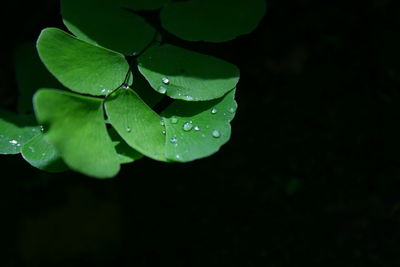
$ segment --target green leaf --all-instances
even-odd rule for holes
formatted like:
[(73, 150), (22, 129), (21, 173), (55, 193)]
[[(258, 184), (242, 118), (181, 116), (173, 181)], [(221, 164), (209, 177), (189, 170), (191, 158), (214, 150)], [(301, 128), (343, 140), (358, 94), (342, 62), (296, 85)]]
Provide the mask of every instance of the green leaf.
[(33, 166), (42, 170), (50, 172), (59, 172), (66, 171), (68, 168), (61, 159), (59, 154), (56, 150), (54, 146), (47, 140), (43, 134), (39, 134), (23, 146), (22, 147), (21, 152), (24, 159)]
[(105, 106), (109, 121), (122, 138), (132, 147), (141, 153), (156, 160), (166, 161), (164, 154), (165, 140), (165, 136), (163, 133), (164, 128), (160, 123), (162, 118), (143, 102), (135, 92), (129, 89), (121, 89), (106, 99)]
[(16, 154), (20, 153), (22, 146), (27, 142), (40, 133), (40, 128), (37, 124), (33, 116), (22, 115), (18, 115), (4, 111), (0, 111), (0, 154)]
[(34, 95), (34, 104), (36, 115), (40, 123), (44, 124), (47, 131), (45, 135), (48, 140), (54, 145), (66, 164), (72, 169), (97, 178), (106, 178), (115, 176), (118, 172), (120, 167), (118, 157), (111, 139), (108, 134), (104, 121), (103, 107), (101, 99), (81, 96), (71, 93), (62, 91), (47, 89), (41, 89)]
[(138, 59), (139, 64), (138, 66), (139, 70), (145, 77), (152, 87), (160, 93), (165, 93), (172, 98), (190, 101), (199, 101), (215, 99), (221, 97), (237, 85), (239, 78), (239, 71), (237, 67), (223, 60), (170, 45), (154, 46), (146, 51)]
[(154, 10), (163, 7), (163, 5), (169, 0), (133, 0), (135, 1), (129, 0), (109, 0), (111, 1), (118, 4), (123, 7), (130, 8), (136, 10)]
[(115, 130), (115, 129), (111, 127), (111, 128), (108, 129), (109, 134), (112, 140), (118, 155), (119, 162), (122, 164), (130, 163), (140, 159), (143, 158), (143, 154), (135, 150), (128, 145), (119, 135)]
[(41, 59), (51, 73), (64, 85), (74, 91), (92, 95), (104, 95), (117, 88), (123, 83), (128, 72), (129, 66), (123, 55), (82, 41), (56, 28), (46, 28), (40, 35), (37, 44), (39, 55)]
[(234, 1), (228, 0), (193, 0), (181, 2), (170, 3), (161, 11), (161, 19), (163, 27), (173, 34), (184, 40), (193, 41), (223, 42), (231, 40), (238, 36), (249, 33), (254, 30), (264, 15), (266, 7), (265, 0), (238, 0)]
[(233, 118), (236, 111), (237, 105), (234, 99), (235, 90), (231, 90), (227, 95), (220, 99), (210, 101), (190, 103), (183, 101), (176, 101), (172, 104), (161, 114), (164, 118), (166, 130), (166, 135), (167, 139), (165, 152), (168, 159), (176, 161), (185, 162), (208, 156), (219, 150), (219, 148), (229, 140), (231, 131), (230, 122)]
[(107, 0), (62, 0), (61, 5), (63, 20), (68, 29), (79, 38), (85, 41), (120, 52), (126, 55), (133, 55), (143, 50), (153, 39), (155, 35), (155, 29), (148, 24), (143, 18), (133, 13), (123, 9), (118, 6), (118, 2)]
[(19, 89), (18, 104), (18, 111), (22, 113), (33, 113), (32, 96), (39, 88), (62, 88), (62, 85), (50, 74), (41, 61), (38, 55), (35, 44), (36, 43), (31, 42), (27, 43), (23, 43), (16, 48), (14, 56), (14, 64), (18, 88)]

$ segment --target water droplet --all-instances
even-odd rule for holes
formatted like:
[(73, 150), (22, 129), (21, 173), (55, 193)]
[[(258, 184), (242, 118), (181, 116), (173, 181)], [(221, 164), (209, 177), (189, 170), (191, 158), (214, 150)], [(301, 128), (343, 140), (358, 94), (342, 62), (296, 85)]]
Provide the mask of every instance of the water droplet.
[(178, 118), (174, 116), (172, 117), (171, 117), (170, 121), (171, 119), (171, 123), (176, 124), (178, 122)]
[(217, 130), (213, 130), (212, 132), (212, 136), (216, 138), (219, 138), (220, 136), (220, 132)]
[(18, 144), (18, 141), (14, 140), (10, 140), (9, 143), (14, 145)]
[(30, 149), (32, 153), (36, 151), (35, 150), (33, 147), (29, 147), (29, 149)]
[(181, 157), (178, 153), (175, 157), (177, 159), (181, 159)]
[(170, 81), (169, 78), (165, 77), (163, 77), (162, 80), (163, 83), (167, 85), (171, 82)]
[(233, 107), (231, 107), (230, 109), (229, 107), (229, 112), (232, 113), (233, 113), (237, 110)]
[(177, 143), (178, 139), (176, 137), (172, 137), (170, 140), (170, 142), (174, 144)]
[(120, 86), (122, 87), (120, 88), (124, 89), (128, 89), (131, 87), (127, 84), (124, 84)]
[(195, 126), (194, 129), (196, 131), (200, 131), (200, 127), (199, 126)]
[(162, 134), (165, 135), (166, 133), (166, 131), (164, 130), (162, 130)]
[(131, 132), (131, 128), (128, 126), (126, 126), (125, 129), (129, 134)]
[(40, 131), (43, 132), (44, 132), (44, 126), (42, 125), (40, 125)]
[(159, 93), (164, 94), (167, 92), (167, 88), (161, 85), (160, 87), (159, 85), (158, 91)]
[(190, 131), (193, 127), (191, 120), (190, 122), (188, 122), (184, 123), (183, 128), (184, 131)]
[(185, 95), (184, 98), (186, 100), (193, 100), (193, 97), (188, 95)]
[(216, 114), (218, 111), (218, 109), (214, 108), (212, 108), (211, 111), (212, 114)]
[(160, 119), (160, 123), (163, 127), (165, 124), (165, 123), (163, 119), (161, 121)]
[(102, 93), (106, 93), (107, 90), (106, 89), (102, 89), (101, 92)]

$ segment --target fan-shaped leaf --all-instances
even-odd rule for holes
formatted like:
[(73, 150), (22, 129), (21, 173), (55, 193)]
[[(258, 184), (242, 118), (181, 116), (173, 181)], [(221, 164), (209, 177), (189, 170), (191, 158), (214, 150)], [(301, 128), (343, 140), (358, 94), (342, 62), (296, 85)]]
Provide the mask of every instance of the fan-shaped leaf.
[(231, 40), (240, 35), (247, 34), (254, 30), (264, 15), (266, 6), (265, 0), (193, 0), (181, 2), (170, 3), (162, 10), (161, 19), (163, 27), (173, 34), (185, 40), (194, 41), (223, 42)]
[[(122, 5), (119, 1), (101, 0), (62, 0), (61, 5), (63, 20), (68, 29), (79, 38), (85, 41), (111, 49), (127, 55), (132, 55), (141, 51), (152, 41), (155, 35), (155, 30), (141, 17), (118, 6)], [(134, 4), (136, 1), (132, 1)]]
[(164, 128), (161, 124), (161, 117), (145, 104), (135, 92), (129, 89), (121, 89), (106, 99), (105, 106), (109, 121), (122, 138), (132, 147), (141, 153), (151, 158), (162, 161), (166, 161), (164, 154), (165, 140), (165, 136), (163, 133)]
[(46, 66), (49, 71), (65, 86), (76, 92), (94, 95), (104, 95), (117, 88), (123, 83), (128, 72), (129, 66), (123, 55), (82, 41), (56, 28), (48, 28), (43, 30), (38, 40), (37, 46), (40, 58)]
[(239, 79), (239, 71), (237, 67), (223, 60), (191, 51), (170, 45), (154, 46), (139, 57), (139, 69), (154, 89), (161, 93), (165, 93), (172, 98), (190, 101), (198, 101), (209, 100), (221, 97), (236, 86)]
[(16, 154), (20, 153), (22, 146), (27, 142), (40, 133), (40, 128), (37, 124), (33, 116), (21, 115), (17, 115), (9, 112), (1, 111), (0, 114), (0, 154)]
[(183, 101), (176, 101), (171, 105), (161, 114), (164, 118), (165, 123), (167, 140), (165, 149), (166, 157), (170, 160), (185, 162), (208, 156), (219, 150), (219, 148), (229, 140), (231, 131), (230, 122), (233, 118), (236, 111), (237, 105), (234, 99), (235, 91), (234, 89), (222, 98), (210, 101), (190, 103)]
[(119, 170), (119, 164), (118, 157), (111, 139), (108, 134), (105, 126), (102, 101), (97, 98), (80, 96), (72, 93), (48, 89), (41, 89), (34, 95), (34, 104), (36, 115), (40, 123), (44, 124), (47, 131), (46, 138), (54, 145), (66, 164), (72, 169), (93, 177), (104, 178), (111, 177), (117, 174)]
[(42, 170), (50, 172), (61, 172), (67, 170), (68, 168), (61, 159), (59, 154), (56, 150), (54, 146), (47, 140), (43, 134), (39, 134), (32, 139), (28, 142), (22, 147), (21, 151), (23, 158), (33, 166)]

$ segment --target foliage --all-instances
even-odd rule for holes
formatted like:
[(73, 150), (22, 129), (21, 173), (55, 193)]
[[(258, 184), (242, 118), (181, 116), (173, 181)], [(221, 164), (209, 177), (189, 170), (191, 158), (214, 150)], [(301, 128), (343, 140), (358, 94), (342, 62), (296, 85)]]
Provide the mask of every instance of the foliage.
[[(20, 94), (19, 112), (29, 115), (3, 112), (0, 121), (0, 154), (22, 154), (23, 158), (33, 166), (43, 170), (55, 172), (71, 169), (96, 178), (114, 177), (120, 169), (120, 164), (133, 162), (144, 156), (163, 162), (187, 162), (211, 155), (230, 139), (230, 122), (234, 117), (237, 106), (234, 98), (239, 76), (239, 68), (223, 60), (169, 44), (160, 42), (160, 33), (135, 11), (142, 10), (157, 10), (161, 8), (160, 15), (162, 26), (171, 33), (185, 40), (194, 41), (224, 42), (253, 31), (265, 12), (265, 0), (237, 1), (227, 6), (227, 0), (174, 2), (163, 0), (141, 1), (116, 0), (61, 0), (61, 8), (64, 24), (72, 34), (56, 28), (46, 28), (41, 32), (36, 45), (38, 55), (34, 53), (33, 45), (26, 44), (16, 50), (15, 63)], [(165, 98), (173, 102), (159, 114), (152, 109)], [(38, 124), (34, 119), (29, 101), (33, 94), (33, 108)]]

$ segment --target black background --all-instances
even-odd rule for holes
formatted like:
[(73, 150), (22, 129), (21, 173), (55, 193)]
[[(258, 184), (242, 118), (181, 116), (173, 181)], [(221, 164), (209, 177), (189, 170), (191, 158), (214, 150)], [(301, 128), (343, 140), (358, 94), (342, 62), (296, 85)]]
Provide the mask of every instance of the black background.
[[(399, 266), (400, 232), (400, 156), (400, 127), (400, 52), (399, 3), (394, 0), (374, 0), (361, 2), (308, 0), (288, 1), (270, 0), (265, 18), (255, 32), (228, 43), (216, 44), (197, 44), (183, 42), (164, 33), (166, 41), (225, 59), (237, 64), (241, 70), (241, 79), (237, 94), (239, 109), (233, 124), (233, 137), (218, 153), (205, 159), (185, 164), (165, 164), (146, 159), (124, 166), (116, 178), (104, 181), (88, 178), (73, 172), (51, 175), (35, 170), (18, 156), (1, 156), (2, 170), (0, 191), (1, 211), (1, 266), (303, 266)], [(57, 1), (5, 1), (1, 11), (2, 49), (0, 71), (0, 102), (2, 108), (14, 110), (17, 95), (12, 60), (13, 48), (22, 41), (35, 40), (42, 28), (52, 26), (63, 28)], [(151, 22), (157, 24), (157, 14), (142, 12)]]

